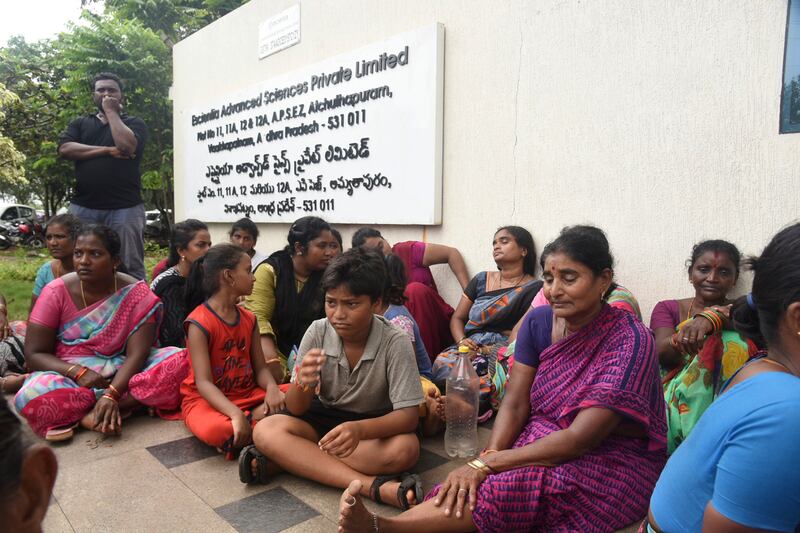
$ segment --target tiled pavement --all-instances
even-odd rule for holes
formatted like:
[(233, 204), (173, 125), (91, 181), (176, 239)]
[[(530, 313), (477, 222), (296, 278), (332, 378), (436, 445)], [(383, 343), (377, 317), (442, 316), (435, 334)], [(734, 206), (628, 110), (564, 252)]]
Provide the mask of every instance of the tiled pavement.
[[(263, 533), (285, 532), (290, 533), (335, 532), (341, 490), (326, 487), (285, 474), (276, 477), (270, 484), (248, 486), (239, 482), (236, 463), (229, 461), (191, 436), (181, 421), (168, 421), (141, 416), (125, 421), (123, 436), (109, 437), (81, 430), (71, 442), (53, 445), (59, 462), (59, 472), (51, 504), (44, 523), (44, 533), (122, 532)], [(426, 492), (463, 461), (449, 461), (444, 451), (443, 437), (424, 440), (420, 459), (414, 471), (421, 474)], [(399, 510), (366, 501), (367, 508), (385, 515), (395, 515)], [(485, 445), (490, 433), (491, 423), (478, 429), (481, 446)], [(638, 530), (635, 524), (617, 533), (634, 533)]]
[[(335, 532), (340, 490), (326, 487), (285, 474), (278, 476), (268, 485), (247, 486), (239, 482), (236, 463), (229, 461), (191, 436), (181, 421), (168, 421), (140, 416), (126, 421), (122, 437), (108, 437), (80, 430), (71, 442), (53, 446), (59, 461), (59, 472), (51, 505), (45, 520), (44, 531), (48, 533), (73, 532), (241, 532)], [(421, 474), (426, 492), (454, 466), (444, 453), (442, 436), (424, 441), (420, 460), (415, 471)], [(368, 502), (367, 506), (384, 514), (396, 514), (396, 509)], [(478, 433), (482, 444), (488, 439), (490, 429), (481, 426)]]

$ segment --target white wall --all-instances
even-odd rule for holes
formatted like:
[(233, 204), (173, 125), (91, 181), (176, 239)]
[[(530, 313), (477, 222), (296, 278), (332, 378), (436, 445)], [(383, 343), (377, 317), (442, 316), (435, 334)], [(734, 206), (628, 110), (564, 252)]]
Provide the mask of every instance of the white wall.
[[(704, 238), (728, 238), (747, 253), (759, 253), (770, 237), (800, 214), (800, 135), (778, 135), (780, 97), (787, 0), (689, 1), (664, 0), (615, 1), (314, 0), (254, 0), (176, 45), (174, 52), (176, 219), (182, 219), (181, 187), (187, 178), (182, 164), (185, 111), (238, 88), (402, 32), (440, 21), (445, 27), (445, 83), (443, 224), (436, 227), (380, 227), (390, 242), (412, 238), (460, 247), (471, 272), (491, 268), (491, 237), (496, 226), (514, 223), (529, 228), (540, 250), (565, 225), (589, 222), (606, 229), (617, 261), (617, 279), (636, 294), (647, 317), (658, 299), (691, 296), (684, 265), (693, 243)], [(258, 23), (299, 1), (301, 5), (302, 43), (259, 62), (256, 54)], [(259, 248), (268, 253), (284, 244), (287, 225), (263, 225)], [(438, 284), (451, 304), (458, 300), (459, 288), (444, 266), (434, 268)], [(211, 233), (220, 242), (226, 228), (216, 226)], [(347, 242), (355, 227), (340, 227)]]

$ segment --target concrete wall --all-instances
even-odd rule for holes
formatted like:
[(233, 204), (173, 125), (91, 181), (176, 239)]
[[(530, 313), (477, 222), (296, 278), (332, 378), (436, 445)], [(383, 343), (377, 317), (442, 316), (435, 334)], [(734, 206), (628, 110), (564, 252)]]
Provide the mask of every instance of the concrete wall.
[[(747, 253), (758, 253), (776, 231), (799, 216), (800, 135), (778, 135), (779, 111), (787, 0), (690, 1), (658, 0), (581, 2), (577, 0), (498, 1), (432, 0), (301, 0), (302, 43), (259, 62), (256, 53), (258, 23), (299, 0), (254, 0), (178, 44), (174, 51), (174, 82), (177, 220), (184, 210), (180, 193), (184, 180), (181, 114), (198, 104), (238, 88), (435, 21), (445, 25), (445, 83), (443, 224), (436, 227), (381, 227), (390, 242), (412, 238), (460, 247), (471, 272), (492, 268), (491, 239), (496, 226), (515, 223), (530, 229), (540, 250), (565, 224), (594, 223), (607, 231), (617, 262), (617, 279), (633, 291), (647, 316), (660, 299), (691, 296), (684, 265), (693, 243), (704, 238), (728, 238)], [(287, 225), (263, 225), (259, 249), (268, 252), (284, 245)], [(435, 275), (445, 297), (455, 305), (460, 293), (457, 284), (445, 267), (434, 267)], [(212, 233), (215, 241), (223, 240), (225, 227), (217, 226)], [(355, 227), (340, 227), (347, 242)], [(749, 279), (743, 279), (738, 291), (746, 291)]]

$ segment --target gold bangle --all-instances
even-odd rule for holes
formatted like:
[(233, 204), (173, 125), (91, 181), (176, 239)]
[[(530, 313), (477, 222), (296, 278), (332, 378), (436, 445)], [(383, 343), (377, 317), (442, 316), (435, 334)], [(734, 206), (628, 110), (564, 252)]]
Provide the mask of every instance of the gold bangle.
[(482, 471), (483, 473), (488, 475), (496, 472), (480, 458), (476, 458), (468, 462), (467, 464), (474, 469)]
[(270, 364), (276, 362), (280, 363), (280, 359), (277, 357), (273, 358), (272, 358), (265, 361), (265, 364), (269, 365)]
[(69, 379), (73, 379), (72, 376), (72, 371), (77, 367), (81, 365), (77, 364), (73, 364), (66, 370), (65, 375), (65, 376), (71, 378)]

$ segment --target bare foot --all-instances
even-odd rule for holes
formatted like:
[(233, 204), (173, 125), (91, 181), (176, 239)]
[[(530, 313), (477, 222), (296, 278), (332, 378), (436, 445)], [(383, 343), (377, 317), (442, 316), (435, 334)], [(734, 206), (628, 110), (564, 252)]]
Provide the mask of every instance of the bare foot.
[(2, 392), (6, 394), (14, 394), (20, 389), (24, 382), (27, 377), (27, 374), (9, 374), (5, 377), (0, 379), (2, 383)]
[(340, 500), (340, 510), (339, 525), (338, 529), (339, 533), (361, 533), (365, 531), (369, 531), (373, 529), (373, 515), (366, 508), (363, 504), (360, 494), (362, 487), (362, 483), (358, 480), (353, 480), (343, 494)]
[(82, 418), (80, 422), (80, 426), (88, 430), (97, 432), (106, 435), (121, 435), (121, 428), (116, 431), (106, 430), (108, 431), (102, 431), (99, 426), (95, 428), (94, 419), (94, 412), (90, 412)]
[(439, 396), (437, 397), (433, 391), (429, 391), (429, 393), (425, 398), (427, 414), (422, 420), (422, 430), (424, 436), (433, 436), (437, 434), (443, 429), (445, 420), (444, 413), (445, 396)]

